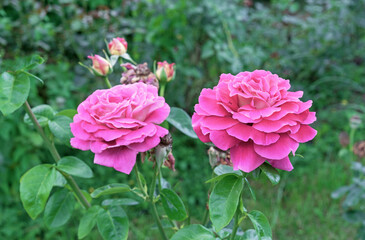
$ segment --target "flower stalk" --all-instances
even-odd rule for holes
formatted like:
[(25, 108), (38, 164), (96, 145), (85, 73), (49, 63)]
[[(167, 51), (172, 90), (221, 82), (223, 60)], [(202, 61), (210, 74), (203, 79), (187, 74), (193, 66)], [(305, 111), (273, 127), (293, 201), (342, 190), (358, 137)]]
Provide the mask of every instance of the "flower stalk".
[(158, 170), (158, 166), (156, 164), (155, 169), (149, 193), (149, 199), (151, 207), (153, 217), (154, 217), (159, 230), (162, 238), (164, 240), (168, 240), (160, 219), (158, 213), (155, 203), (154, 198), (154, 194), (156, 186), (156, 180), (158, 176), (159, 172)]
[[(50, 152), (56, 163), (61, 159), (61, 158), (56, 148), (46, 136), (43, 130), (35, 116), (27, 100), (24, 105), (25, 109), (34, 125), (38, 132), (41, 136), (44, 141), (46, 146)], [(64, 172), (60, 171), (60, 173), (64, 176), (66, 180), (77, 197), (82, 205), (87, 209), (91, 206), (83, 194), (81, 190), (75, 181), (72, 177), (72, 176)]]
[(108, 88), (112, 88), (112, 86), (107, 76), (105, 76), (103, 77)]

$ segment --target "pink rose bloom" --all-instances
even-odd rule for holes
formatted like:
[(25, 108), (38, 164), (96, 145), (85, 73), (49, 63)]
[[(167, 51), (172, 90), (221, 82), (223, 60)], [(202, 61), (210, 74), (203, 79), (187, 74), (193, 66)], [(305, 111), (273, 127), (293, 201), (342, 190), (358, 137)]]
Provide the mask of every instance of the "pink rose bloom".
[(71, 125), (71, 130), (74, 136), (71, 140), (72, 147), (84, 150), (90, 150), (95, 154), (94, 163), (114, 168), (118, 171), (129, 174), (135, 165), (137, 153), (147, 151), (157, 146), (160, 142), (160, 138), (168, 134), (168, 130), (157, 125), (162, 123), (169, 115), (170, 109), (163, 97), (159, 97), (157, 91), (156, 87), (142, 83), (137, 83), (129, 85), (118, 85), (110, 89), (102, 90), (98, 90), (93, 93), (83, 102), (77, 108), (78, 113), (74, 117), (74, 121)]
[(88, 58), (92, 60), (93, 63), (92, 68), (97, 74), (97, 75), (104, 76), (108, 75), (111, 72), (112, 68), (111, 63), (110, 65), (109, 61), (102, 57), (98, 55), (94, 55), (96, 56), (88, 56)]
[(108, 47), (110, 54), (115, 55), (122, 55), (126, 53), (127, 51), (127, 45), (128, 47), (127, 41), (123, 38), (119, 38), (119, 37), (117, 38), (113, 38), (111, 42), (108, 43)]
[(241, 72), (235, 76), (230, 74), (221, 74), (219, 84), (212, 89), (203, 89), (199, 98), (199, 102), (195, 107), (195, 112), (192, 118), (193, 127), (201, 141), (214, 143), (217, 147), (223, 150), (229, 150), (234, 170), (240, 169), (245, 172), (251, 172), (266, 161), (276, 168), (291, 171), (293, 167), (288, 157), (291, 151), (294, 155), (300, 143), (304, 143), (313, 139), (317, 132), (308, 125), (316, 121), (315, 112), (308, 111), (313, 101), (302, 102), (298, 99), (303, 96), (303, 91), (292, 92), (288, 91), (290, 87), (289, 80), (285, 80), (268, 71), (256, 70), (252, 72)]

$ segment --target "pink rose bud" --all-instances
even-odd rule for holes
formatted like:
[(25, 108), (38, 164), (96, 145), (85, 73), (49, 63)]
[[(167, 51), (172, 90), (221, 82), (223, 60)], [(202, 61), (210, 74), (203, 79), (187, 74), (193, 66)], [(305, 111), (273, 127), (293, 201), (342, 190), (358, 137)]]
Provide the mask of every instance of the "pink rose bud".
[(175, 72), (174, 67), (175, 63), (172, 63), (170, 64), (166, 61), (162, 62), (158, 62), (157, 65), (157, 69), (155, 74), (159, 81), (164, 82), (168, 82), (174, 79), (175, 75)]
[(104, 76), (108, 75), (112, 70), (112, 67), (110, 63), (104, 58), (98, 55), (94, 55), (96, 56), (88, 56), (88, 58), (92, 59), (93, 63), (92, 68), (96, 73), (97, 75)]
[(127, 51), (127, 47), (128, 45), (125, 39), (123, 38), (119, 38), (120, 37), (116, 38), (112, 38), (114, 39), (110, 42), (109, 42), (108, 46), (110, 54), (115, 55), (122, 55), (126, 53)]

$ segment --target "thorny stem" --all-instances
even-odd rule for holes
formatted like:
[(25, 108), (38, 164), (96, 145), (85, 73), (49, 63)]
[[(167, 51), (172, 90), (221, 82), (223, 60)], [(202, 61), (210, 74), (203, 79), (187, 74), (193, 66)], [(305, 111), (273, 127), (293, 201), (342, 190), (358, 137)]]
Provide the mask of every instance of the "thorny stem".
[[(43, 130), (31, 109), (30, 105), (29, 104), (27, 100), (24, 105), (25, 109), (33, 123), (38, 132), (41, 136), (46, 146), (50, 152), (56, 163), (57, 162), (61, 159), (61, 158), (57, 150), (53, 144), (50, 141), (45, 134)], [(72, 189), (76, 195), (83, 206), (87, 209), (91, 206), (81, 191), (81, 190), (73, 178), (68, 174), (62, 171), (59, 172), (65, 177), (65, 178)]]

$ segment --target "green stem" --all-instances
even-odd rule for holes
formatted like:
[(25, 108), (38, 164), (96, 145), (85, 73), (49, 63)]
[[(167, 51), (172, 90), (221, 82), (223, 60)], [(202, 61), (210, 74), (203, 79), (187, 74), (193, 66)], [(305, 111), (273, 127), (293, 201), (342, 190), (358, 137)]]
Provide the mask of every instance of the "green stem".
[(164, 95), (166, 83), (164, 83), (160, 85), (159, 94), (160, 96), (164, 97)]
[(168, 239), (164, 230), (160, 219), (158, 214), (156, 206), (154, 200), (154, 194), (156, 186), (156, 181), (158, 174), (158, 167), (156, 163), (154, 174), (151, 185), (149, 195), (149, 199), (152, 211), (152, 214), (155, 219), (157, 225), (163, 240), (168, 240)]
[[(55, 147), (46, 136), (43, 130), (31, 109), (30, 105), (29, 104), (27, 100), (24, 105), (25, 109), (33, 123), (38, 132), (41, 136), (44, 141), (46, 146), (50, 152), (56, 163), (57, 162), (61, 159), (61, 158), (56, 148)], [(90, 207), (91, 206), (81, 191), (79, 187), (73, 178), (68, 174), (64, 172), (60, 172), (65, 178), (72, 189), (75, 193), (79, 200), (86, 209)]]
[(104, 76), (104, 79), (106, 84), (108, 88), (112, 88), (112, 86), (107, 76)]
[(234, 240), (235, 237), (239, 226), (239, 224), (240, 210), (237, 208), (236, 210), (234, 222), (234, 226), (232, 231), (231, 238), (229, 239)]
[(134, 167), (134, 168), (136, 175), (138, 185), (145, 197), (148, 197), (148, 193), (145, 190), (140, 180), (138, 167), (138, 163), (136, 163)]

